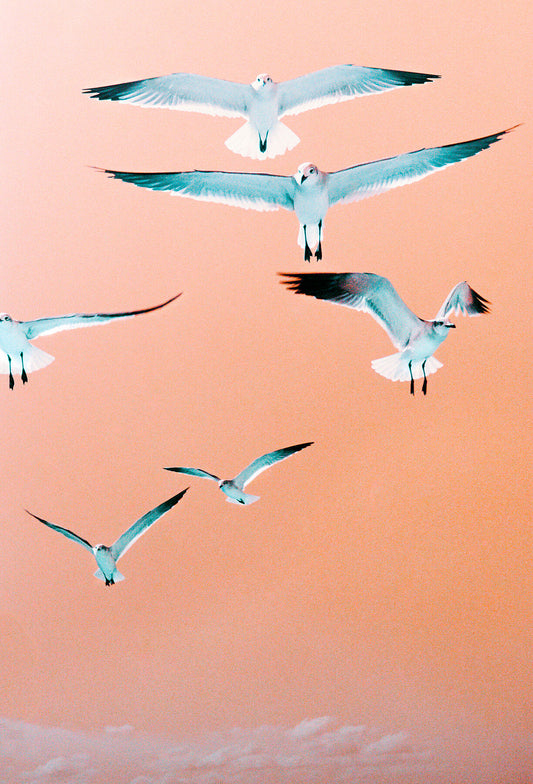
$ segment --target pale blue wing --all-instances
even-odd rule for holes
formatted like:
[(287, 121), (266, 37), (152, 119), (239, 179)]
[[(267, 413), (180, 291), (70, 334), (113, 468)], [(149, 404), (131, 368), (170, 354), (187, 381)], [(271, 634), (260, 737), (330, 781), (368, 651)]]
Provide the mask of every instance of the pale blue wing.
[(182, 196), (198, 200), (216, 202), (261, 211), (271, 211), (282, 207), (289, 210), (294, 209), (295, 182), (293, 177), (258, 173), (250, 173), (196, 170), (183, 172), (141, 173), (122, 172), (104, 169), (105, 173), (117, 179), (142, 187), (158, 191), (167, 191)]
[(439, 170), (472, 156), (490, 147), (512, 128), (492, 135), (465, 142), (410, 152), (393, 157), (359, 165), (335, 172), (328, 175), (328, 189), (330, 205), (358, 200), (378, 194), (393, 188), (417, 181)]
[(201, 469), (188, 467), (168, 467), (164, 469), (170, 471), (171, 471), (213, 480), (219, 483), (220, 478), (212, 474)]
[(228, 117), (247, 116), (247, 109), (251, 99), (251, 92), (253, 88), (249, 85), (188, 73), (175, 73), (170, 75), (111, 85), (84, 89), (83, 92), (100, 100), (125, 101), (148, 107), (176, 109)]
[(467, 316), (475, 316), (490, 312), (488, 305), (490, 304), (487, 300), (470, 287), (466, 281), (456, 285), (449, 294), (436, 316), (436, 320), (442, 320), (455, 313)]
[(290, 274), (282, 273), (286, 279), (282, 281), (292, 291), (353, 308), (371, 314), (386, 331), (394, 345), (399, 349), (405, 348), (412, 334), (420, 329), (421, 320), (407, 307), (387, 278), (371, 273), (320, 273)]
[(386, 91), (400, 87), (424, 83), (439, 78), (438, 75), (349, 65), (336, 65), (278, 84), (279, 108), (279, 116), (286, 114), (292, 115), (321, 106), (351, 99), (358, 96)]
[(93, 549), (89, 542), (68, 529), (51, 523), (41, 518), (26, 510), (27, 513), (45, 525), (58, 532), (62, 534), (71, 540), (80, 544), (87, 550), (93, 554)]
[(110, 548), (111, 553), (115, 559), (117, 561), (148, 529), (154, 523), (163, 515), (176, 505), (188, 490), (187, 488), (178, 494), (159, 505), (144, 515), (122, 534)]
[(272, 465), (311, 445), (314, 442), (306, 442), (274, 451), (266, 454), (258, 458), (236, 476), (233, 481), (236, 485), (242, 489), (259, 474)]
[(109, 313), (79, 314), (73, 314), (50, 318), (43, 318), (31, 321), (21, 322), (21, 327), (24, 331), (27, 339), (35, 338), (41, 335), (50, 334), (60, 331), (93, 326), (111, 321), (116, 319), (127, 318), (161, 309), (179, 297), (181, 293), (162, 303), (152, 307), (133, 311)]

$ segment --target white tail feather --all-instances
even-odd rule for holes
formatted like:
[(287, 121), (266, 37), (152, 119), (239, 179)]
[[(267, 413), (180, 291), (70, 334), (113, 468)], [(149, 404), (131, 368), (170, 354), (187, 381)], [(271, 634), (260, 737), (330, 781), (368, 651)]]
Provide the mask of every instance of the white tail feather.
[(243, 500), (238, 500), (227, 496), (226, 499), (227, 502), (236, 504), (241, 505), (249, 505), (253, 503), (258, 500), (259, 500), (259, 496), (250, 495), (243, 492), (241, 498)]
[[(319, 238), (319, 233), (318, 224), (307, 224), (306, 227), (307, 243), (310, 249), (313, 250), (318, 246)], [(299, 233), (297, 242), (300, 247), (305, 248), (305, 240), (304, 229), (302, 225), (300, 225)]]
[[(40, 369), (48, 365), (54, 361), (54, 357), (37, 347), (29, 344), (25, 350), (23, 356), (24, 362), (24, 366), (26, 373), (30, 373)], [(11, 357), (11, 369), (13, 374), (20, 374), (22, 371), (21, 357), (16, 355)], [(0, 374), (9, 374), (9, 365), (7, 355), (0, 351)]]
[[(392, 355), (374, 360), (371, 363), (372, 368), (381, 375), (393, 381), (409, 381), (411, 377), (409, 366), (409, 359), (402, 352)], [(435, 372), (442, 367), (442, 363), (432, 356), (426, 359), (425, 368), (425, 375), (428, 376)], [(413, 360), (411, 367), (413, 379), (418, 379), (423, 377), (424, 373), (422, 367), (424, 360)]]
[(226, 140), (225, 144), (231, 151), (237, 154), (259, 160), (263, 160), (267, 158), (273, 158), (284, 153), (297, 145), (300, 141), (298, 136), (286, 126), (279, 122), (269, 130), (267, 140), (267, 147), (265, 152), (260, 152), (259, 141), (259, 135), (256, 129), (251, 126), (250, 122), (247, 122)]
[[(125, 576), (116, 569), (115, 569), (112, 576), (115, 583), (125, 580)], [(95, 577), (103, 581), (107, 581), (105, 576), (99, 567), (94, 573)]]

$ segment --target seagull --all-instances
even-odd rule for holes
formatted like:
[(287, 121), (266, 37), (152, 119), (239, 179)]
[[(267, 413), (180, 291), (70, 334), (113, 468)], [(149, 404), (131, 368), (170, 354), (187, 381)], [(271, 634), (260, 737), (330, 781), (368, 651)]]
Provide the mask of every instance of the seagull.
[(489, 147), (512, 129), (508, 129), (491, 135), (468, 141), (444, 146), (424, 149), (354, 166), (331, 173), (322, 172), (311, 162), (302, 163), (292, 177), (271, 174), (196, 170), (183, 172), (137, 173), (100, 169), (111, 177), (142, 187), (158, 191), (169, 191), (174, 194), (199, 200), (217, 202), (262, 211), (276, 210), (280, 207), (295, 211), (300, 224), (298, 245), (304, 249), (304, 259), (309, 262), (312, 254), (311, 248), (316, 248), (315, 254), (317, 261), (322, 258), (322, 238), (323, 222), (328, 208), (336, 204), (360, 200), (421, 179), (434, 172), (472, 156)]
[(423, 377), (422, 393), (427, 394), (427, 376), (441, 368), (443, 363), (431, 356), (447, 336), (450, 329), (456, 326), (447, 319), (452, 313), (474, 316), (489, 312), (489, 302), (463, 281), (454, 287), (442, 305), (434, 320), (424, 320), (417, 317), (405, 304), (387, 278), (371, 273), (321, 273), (293, 274), (281, 273), (286, 279), (282, 281), (290, 290), (369, 313), (385, 330), (399, 353), (372, 361), (371, 365), (376, 372), (393, 381), (410, 381), (410, 393), (414, 396), (414, 380)]
[(236, 504), (248, 505), (257, 501), (261, 497), (248, 494), (243, 491), (247, 484), (263, 471), (272, 465), (313, 444), (315, 442), (306, 442), (274, 451), (257, 458), (233, 479), (223, 480), (215, 475), (198, 468), (182, 467), (170, 467), (165, 470), (191, 475), (213, 480), (227, 497), (225, 501)]
[(0, 313), (0, 373), (9, 375), (9, 388), (14, 389), (14, 381), (13, 372), (20, 373), (23, 384), (27, 383), (28, 378), (27, 374), (47, 366), (53, 361), (54, 357), (33, 345), (29, 341), (40, 336), (60, 331), (102, 324), (115, 319), (128, 318), (162, 308), (181, 296), (181, 292), (167, 301), (153, 307), (129, 312), (103, 313), (85, 314), (81, 313), (49, 318), (42, 318), (30, 321), (17, 321), (6, 313)]
[(178, 73), (130, 82), (86, 89), (82, 92), (100, 100), (126, 101), (148, 107), (176, 109), (199, 112), (216, 116), (243, 117), (248, 121), (224, 143), (230, 150), (243, 156), (258, 159), (272, 158), (294, 148), (300, 140), (288, 127), (278, 120), (285, 115), (296, 115), (306, 110), (368, 94), (382, 92), (404, 86), (424, 83), (439, 78), (438, 75), (349, 65), (337, 65), (277, 84), (267, 73), (259, 74), (250, 85), (188, 73)]
[(93, 576), (105, 581), (107, 587), (125, 579), (124, 575), (119, 572), (116, 566), (117, 562), (138, 539), (163, 515), (179, 502), (189, 488), (187, 488), (156, 507), (141, 517), (129, 528), (109, 547), (100, 543), (92, 546), (89, 542), (68, 529), (51, 523), (26, 510), (28, 514), (47, 526), (75, 542), (79, 543), (95, 557), (98, 567)]

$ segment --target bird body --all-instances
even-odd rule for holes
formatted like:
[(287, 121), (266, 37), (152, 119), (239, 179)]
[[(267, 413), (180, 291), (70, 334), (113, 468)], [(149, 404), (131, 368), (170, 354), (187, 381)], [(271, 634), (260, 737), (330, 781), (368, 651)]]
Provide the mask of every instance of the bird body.
[(371, 361), (372, 367), (376, 372), (393, 381), (410, 381), (410, 392), (414, 395), (414, 380), (423, 377), (423, 395), (427, 390), (427, 376), (439, 369), (443, 364), (432, 355), (455, 326), (448, 318), (454, 312), (475, 316), (488, 312), (488, 302), (464, 281), (456, 285), (445, 300), (434, 320), (423, 320), (416, 316), (404, 303), (388, 279), (373, 273), (326, 273), (282, 274), (286, 279), (282, 281), (292, 291), (353, 308), (371, 314), (386, 331), (395, 347), (399, 349), (399, 353)]
[(317, 261), (323, 256), (321, 243), (324, 219), (329, 208), (337, 204), (357, 201), (421, 179), (439, 170), (472, 156), (489, 147), (510, 130), (509, 129), (485, 137), (440, 147), (427, 148), (372, 162), (361, 164), (331, 173), (321, 171), (315, 164), (308, 162), (302, 163), (293, 176), (286, 176), (258, 173), (211, 171), (200, 171), (145, 173), (125, 172), (107, 169), (100, 169), (115, 179), (157, 191), (168, 191), (177, 195), (203, 201), (211, 201), (261, 211), (275, 210), (279, 208), (295, 211), (300, 227), (298, 242), (304, 249), (304, 260), (309, 261), (314, 247)]
[(180, 294), (161, 304), (140, 310), (111, 313), (73, 314), (50, 318), (43, 318), (32, 321), (18, 321), (13, 319), (6, 313), (0, 314), (0, 374), (9, 374), (9, 387), (14, 388), (14, 373), (20, 374), (23, 384), (28, 381), (27, 374), (46, 366), (54, 360), (53, 356), (34, 346), (30, 341), (35, 338), (60, 331), (92, 326), (105, 323), (114, 320), (128, 318), (160, 309), (175, 300)]
[(294, 79), (277, 83), (266, 73), (259, 74), (250, 85), (188, 73), (178, 73), (130, 82), (87, 89), (83, 91), (96, 99), (129, 102), (143, 106), (195, 111), (213, 115), (245, 118), (247, 122), (226, 140), (227, 147), (237, 154), (257, 159), (273, 158), (293, 148), (299, 141), (298, 136), (279, 120), (285, 115), (297, 114), (306, 110), (367, 94), (387, 91), (399, 87), (424, 83), (439, 78), (438, 75), (349, 65), (338, 65), (316, 71)]
[(99, 568), (94, 572), (94, 576), (105, 581), (106, 585), (111, 585), (116, 583), (125, 579), (123, 574), (117, 569), (116, 560), (113, 555), (111, 548), (101, 544), (97, 544), (92, 549)]
[(245, 505), (250, 505), (261, 498), (244, 492), (246, 485), (270, 466), (311, 445), (314, 442), (307, 442), (269, 452), (256, 459), (234, 478), (227, 480), (221, 479), (217, 476), (201, 469), (188, 467), (170, 467), (165, 470), (201, 477), (215, 481), (226, 496), (227, 502)]
[(188, 488), (162, 503), (141, 517), (120, 536), (111, 547), (101, 544), (92, 546), (89, 542), (68, 529), (49, 522), (29, 512), (27, 513), (45, 525), (72, 540), (80, 544), (93, 555), (98, 566), (94, 576), (105, 581), (107, 587), (108, 586), (125, 579), (116, 566), (117, 562), (138, 539), (163, 515), (179, 502), (186, 492)]

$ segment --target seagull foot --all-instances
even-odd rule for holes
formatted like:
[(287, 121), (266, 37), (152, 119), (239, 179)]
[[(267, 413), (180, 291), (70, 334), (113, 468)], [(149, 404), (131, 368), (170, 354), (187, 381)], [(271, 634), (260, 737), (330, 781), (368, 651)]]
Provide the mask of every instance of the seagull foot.
[(23, 368), (21, 375), (21, 379), (23, 384), (25, 384), (28, 382), (28, 378), (25, 370)]
[(304, 256), (304, 260), (308, 262), (310, 262), (312, 255), (313, 255), (308, 245), (305, 246)]
[(321, 244), (319, 244), (316, 250), (315, 255), (316, 260), (319, 261), (322, 259), (322, 251)]
[(12, 374), (10, 372), (9, 377), (9, 388), (12, 390), (14, 387), (14, 378)]
[(423, 383), (422, 390), (423, 395), (426, 395), (427, 393), (427, 379), (425, 378)]

